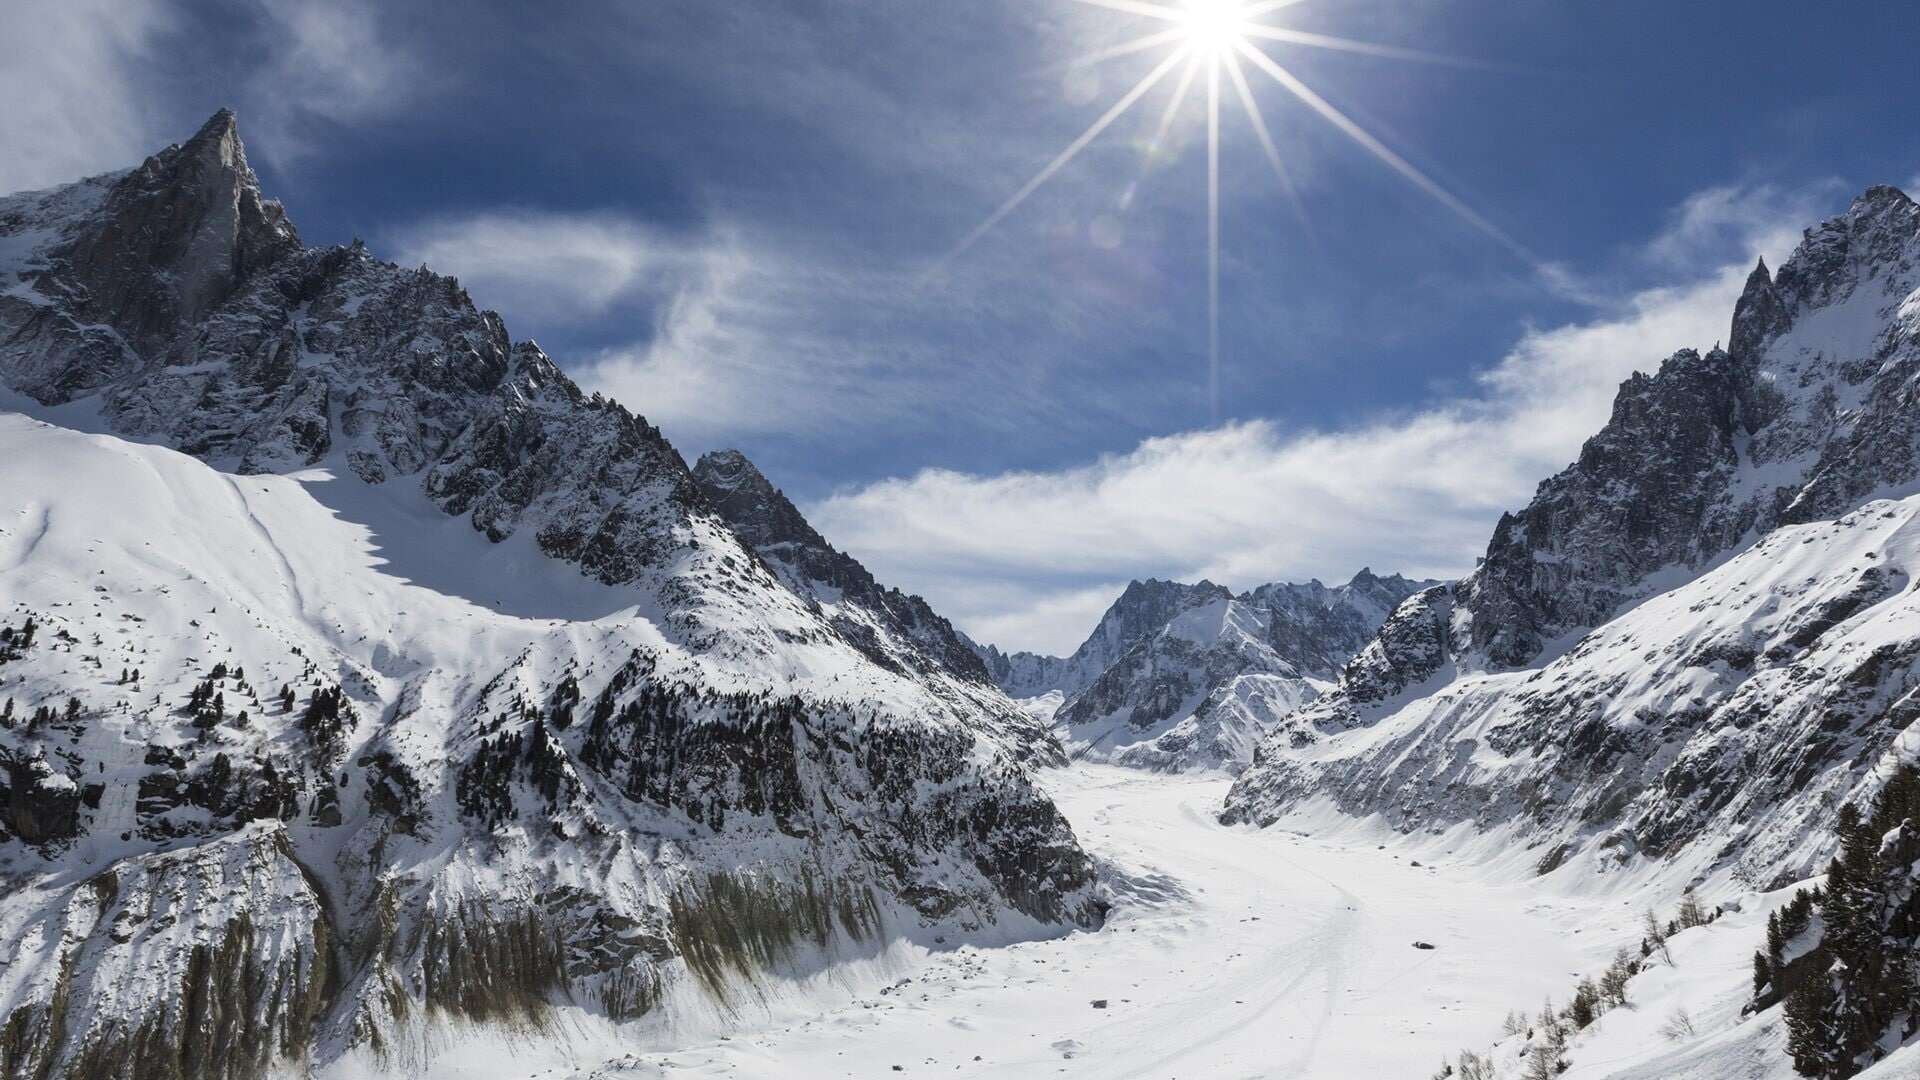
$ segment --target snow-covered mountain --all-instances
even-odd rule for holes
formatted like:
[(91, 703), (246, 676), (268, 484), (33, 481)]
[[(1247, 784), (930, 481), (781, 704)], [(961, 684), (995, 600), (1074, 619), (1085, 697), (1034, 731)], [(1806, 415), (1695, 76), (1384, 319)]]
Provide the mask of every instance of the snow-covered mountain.
[(1030, 698), (1056, 691), (1068, 698), (1078, 693), (1100, 677), (1132, 646), (1160, 632), (1186, 610), (1232, 596), (1227, 588), (1205, 581), (1193, 585), (1151, 579), (1132, 582), (1101, 617), (1089, 637), (1068, 657), (1054, 657), (1024, 651), (1007, 654), (990, 645), (975, 645), (993, 680), (1014, 697)]
[(928, 677), (947, 676), (970, 684), (993, 685), (987, 669), (971, 643), (920, 597), (880, 585), (860, 562), (835, 548), (811, 526), (797, 508), (741, 452), (729, 450), (704, 454), (694, 466), (693, 475), (710, 504), (795, 593), (813, 601), (845, 638), (880, 666)]
[(631, 1025), (712, 1028), (764, 1009), (773, 982), (912, 937), (1049, 935), (1100, 921), (1091, 863), (1026, 768), (1059, 750), (996, 692), (949, 670), (874, 662), (871, 642), (849, 642), (831, 606), (796, 592), (734, 532), (661, 433), (617, 404), (582, 392), (532, 343), (516, 343), (449, 278), (380, 261), (361, 246), (309, 249), (258, 186), (228, 112), (129, 172), (0, 200), (0, 376), (21, 411), (0, 413), (7, 497), (0, 509), (0, 942), (0, 1070), (11, 1076), (259, 1076), (282, 1066), (414, 1074), (450, 1049), (449, 1023), (464, 1047)]
[(1637, 375), (1622, 386), (1610, 421), (1566, 471), (1542, 484), (1530, 507), (1499, 522), (1481, 568), (1465, 580), (1411, 597), (1342, 672), (1338, 688), (1285, 720), (1228, 798), (1227, 819), (1272, 823), (1308, 801), (1327, 799), (1353, 814), (1380, 814), (1410, 830), (1470, 821), (1485, 829), (1511, 828), (1537, 848), (1543, 871), (1572, 858), (1603, 867), (1658, 855), (1700, 871), (1719, 866), (1755, 883), (1787, 882), (1813, 873), (1831, 846), (1823, 815), (1842, 799), (1866, 795), (1891, 762), (1920, 750), (1914, 690), (1920, 635), (1915, 516), (1920, 506), (1920, 209), (1897, 189), (1874, 187), (1840, 217), (1811, 230), (1777, 276), (1757, 267), (1735, 312), (1728, 349), (1674, 354), (1653, 376)]
[(1239, 771), (1251, 758), (1255, 745), (1280, 719), (1329, 688), (1345, 660), (1367, 642), (1401, 600), (1432, 583), (1376, 575), (1364, 569), (1346, 585), (1269, 584), (1240, 595), (1206, 580), (1194, 585), (1153, 580), (1132, 583), (1105, 614), (1088, 640), (1067, 659), (985, 650), (988, 666), (1011, 693), (1050, 704), (1055, 731), (1073, 756), (1159, 770), (1205, 767)]

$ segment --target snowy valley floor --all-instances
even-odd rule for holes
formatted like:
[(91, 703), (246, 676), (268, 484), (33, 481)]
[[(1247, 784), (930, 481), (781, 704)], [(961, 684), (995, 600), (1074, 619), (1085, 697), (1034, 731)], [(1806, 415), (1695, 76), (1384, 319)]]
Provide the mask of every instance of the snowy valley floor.
[(1150, 775), (1106, 766), (1076, 766), (1047, 781), (1085, 843), (1118, 878), (1118, 905), (1104, 931), (1002, 948), (919, 952), (844, 1003), (752, 1030), (667, 1051), (638, 1052), (593, 1067), (553, 1068), (552, 1062), (498, 1075), (597, 1080), (655, 1077), (828, 1078), (910, 1074), (1008, 1078), (1425, 1077), (1463, 1048), (1485, 1049), (1510, 1008), (1533, 1009), (1549, 994), (1560, 1001), (1582, 971), (1598, 970), (1617, 945), (1636, 938), (1639, 911), (1618, 897), (1567, 897), (1449, 861), (1440, 842), (1428, 837), (1416, 856), (1370, 839), (1334, 842), (1282, 830), (1226, 829), (1213, 820), (1228, 781)]

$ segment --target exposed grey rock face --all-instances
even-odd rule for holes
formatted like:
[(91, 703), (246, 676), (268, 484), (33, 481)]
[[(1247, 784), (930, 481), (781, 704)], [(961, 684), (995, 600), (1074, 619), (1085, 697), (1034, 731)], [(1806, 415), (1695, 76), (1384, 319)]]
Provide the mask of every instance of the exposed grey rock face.
[(877, 663), (890, 668), (929, 674), (939, 670), (971, 683), (990, 684), (987, 668), (968, 640), (922, 598), (880, 585), (869, 571), (852, 557), (837, 550), (807, 522), (798, 509), (741, 453), (727, 449), (702, 455), (692, 472), (704, 495), (733, 529), (795, 591), (828, 609), (830, 621), (848, 640)]
[[(6, 438), (121, 492), (126, 506), (96, 507), (37, 468), (18, 489), (50, 535), (93, 513), (92, 538), (132, 514), (153, 531), (114, 578), (29, 560), (4, 569), (11, 599), (38, 594), (39, 641), (0, 648), (9, 694), (31, 703), (87, 699), (77, 712), (0, 729), (7, 821), (0, 864), (0, 1074), (31, 1077), (254, 1076), (314, 1059), (385, 1061), (438, 1016), (521, 1025), (575, 1006), (630, 1020), (692, 984), (724, 994), (776, 967), (918, 924), (979, 928), (1006, 914), (1067, 926), (1099, 923), (1091, 863), (1025, 769), (1059, 748), (989, 685), (926, 606), (872, 585), (869, 623), (843, 623), (771, 567), (740, 541), (661, 433), (617, 404), (584, 393), (533, 343), (517, 343), (449, 277), (379, 261), (362, 246), (309, 249), (259, 188), (227, 113), (134, 171), (0, 200), (0, 381), (48, 407), (77, 402), (114, 433), (188, 453), (221, 473), (158, 451), (7, 418)], [(361, 566), (358, 537), (341, 534), (338, 560), (300, 582), (285, 531), (249, 506), (268, 486), (319, 529), (372, 504), (402, 506), (416, 529), (440, 511), (472, 526), (449, 550), (540, 552), (605, 586), (613, 617), (577, 622), (509, 615)], [(66, 650), (109, 635), (147, 670), (115, 681)], [(333, 479), (302, 484), (235, 480), (312, 468)], [(803, 562), (859, 587), (856, 566)], [(99, 873), (84, 882), (72, 866), (84, 846)], [(421, 624), (427, 605), (451, 621)]]
[(1407, 598), (1438, 583), (1409, 579), (1397, 574), (1382, 577), (1365, 568), (1344, 586), (1327, 587), (1316, 581), (1305, 584), (1269, 584), (1253, 590), (1240, 601), (1268, 611), (1267, 641), (1274, 651), (1308, 677), (1332, 679)]
[(1375, 703), (1392, 697), (1438, 673), (1446, 665), (1451, 649), (1453, 603), (1449, 588), (1433, 586), (1406, 599), (1381, 626), (1376, 635), (1345, 664), (1340, 674), (1342, 689), (1351, 700), (1361, 703)]
[(1671, 357), (1654, 377), (1637, 375), (1621, 387), (1610, 423), (1583, 447), (1578, 463), (1544, 484), (1525, 511), (1501, 518), (1480, 570), (1464, 584), (1462, 602), (1472, 619), (1464, 647), (1483, 652), (1496, 668), (1528, 664), (1555, 637), (1603, 622), (1650, 575), (1667, 565), (1698, 566), (1752, 528), (1758, 507), (1727, 505), (1726, 494), (1739, 460), (1735, 444), (1740, 415), (1741, 367), (1723, 350), (1702, 355), (1687, 349)]
[(1898, 310), (1915, 285), (1920, 209), (1895, 188), (1877, 186), (1860, 197), (1845, 215), (1810, 231), (1775, 283), (1759, 264), (1735, 312), (1730, 351), (1678, 352), (1652, 376), (1637, 375), (1622, 385), (1609, 424), (1586, 444), (1577, 463), (1543, 484), (1532, 503), (1497, 526), (1482, 567), (1457, 589), (1472, 622), (1459, 647), (1479, 653), (1494, 669), (1526, 666), (1552, 642), (1599, 624), (1630, 600), (1647, 595), (1649, 578), (1669, 567), (1691, 573), (1779, 524), (1824, 519), (1843, 513), (1870, 492), (1908, 486), (1920, 472), (1909, 379), (1915, 359), (1899, 331)]
[(6, 793), (6, 824), (13, 834), (28, 844), (42, 844), (71, 838), (78, 833), (81, 792), (78, 784), (41, 757), (33, 757), (8, 764), (8, 789)]
[[(14, 1011), (0, 1037), (0, 1061), (9, 1076), (163, 1077), (245, 1080), (304, 1057), (339, 983), (330, 931), (321, 901), (293, 858), (285, 829), (277, 823), (250, 827), (200, 845), (125, 859), (70, 893), (58, 913), (65, 934), (35, 944), (67, 951), (48, 1000)], [(151, 1006), (130, 1016), (121, 1003), (124, 996), (147, 997)], [(149, 923), (167, 927), (163, 933), (143, 932)], [(16, 953), (15, 960), (41, 959)]]
[(1544, 483), (1532, 503), (1497, 526), (1482, 568), (1464, 581), (1411, 598), (1344, 670), (1338, 687), (1285, 720), (1229, 795), (1226, 819), (1270, 823), (1312, 797), (1423, 829), (1466, 821), (1518, 830), (1549, 869), (1579, 854), (1591, 865), (1702, 846), (1709, 860), (1762, 885), (1813, 872), (1826, 851), (1820, 808), (1871, 788), (1919, 715), (1910, 702), (1920, 644), (1912, 619), (1910, 524), (1920, 473), (1914, 387), (1920, 384), (1920, 208), (1892, 188), (1872, 188), (1842, 216), (1812, 230), (1776, 276), (1756, 267), (1735, 312), (1729, 350), (1685, 351), (1622, 385), (1611, 420), (1566, 471)]
[(0, 298), (0, 318), (8, 331), (0, 361), (13, 388), (45, 402), (59, 402), (98, 388), (136, 369), (142, 357), (161, 357), (174, 345), (180, 327), (198, 323), (229, 297), (244, 279), (299, 250), (298, 237), (278, 204), (263, 199), (246, 160), (232, 113), (223, 109), (188, 142), (156, 154), (130, 173), (94, 179), (0, 214), (0, 236), (19, 237), (67, 209), (82, 207), (92, 211), (90, 225), (45, 253), (46, 264), (29, 278), (38, 292), (61, 301), (56, 305), (25, 304), (17, 297)]

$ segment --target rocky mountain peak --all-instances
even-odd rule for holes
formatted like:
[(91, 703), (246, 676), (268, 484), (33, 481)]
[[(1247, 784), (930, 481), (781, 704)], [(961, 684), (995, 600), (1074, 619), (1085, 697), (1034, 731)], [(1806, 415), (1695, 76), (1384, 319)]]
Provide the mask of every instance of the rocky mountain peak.
[(696, 466), (696, 470), (709, 478), (711, 482), (732, 487), (748, 487), (772, 491), (772, 485), (747, 456), (737, 449), (719, 449), (702, 454)]
[(73, 273), (86, 288), (89, 313), (131, 338), (144, 353), (164, 347), (181, 324), (199, 320), (230, 295), (240, 281), (300, 248), (298, 236), (279, 204), (262, 198), (257, 178), (248, 164), (234, 113), (224, 108), (209, 119), (191, 139), (157, 153), (116, 183), (106, 199), (101, 226), (78, 240), (67, 255)]
[(1832, 306), (1847, 301), (1861, 283), (1881, 279), (1890, 293), (1906, 294), (1915, 282), (1916, 243), (1920, 241), (1920, 208), (1900, 189), (1881, 184), (1868, 190), (1854, 200), (1846, 213), (1808, 230), (1798, 248), (1776, 276), (1775, 285), (1794, 320), (1810, 309)]
[(1151, 578), (1131, 581), (1122, 594), (1108, 610), (1107, 617), (1128, 620), (1136, 616), (1154, 617), (1159, 616), (1169, 617), (1185, 609), (1232, 597), (1231, 589), (1204, 579), (1192, 584)]
[[(1408, 599), (1343, 670), (1339, 687), (1288, 717), (1227, 801), (1230, 819), (1269, 821), (1306, 794), (1330, 794), (1354, 813), (1411, 810), (1421, 826), (1559, 814), (1571, 850), (1599, 838), (1603, 851), (1664, 855), (1703, 837), (1761, 882), (1812, 868), (1791, 800), (1837, 804), (1911, 719), (1913, 641), (1905, 542), (1920, 487), (1920, 418), (1913, 407), (1920, 378), (1920, 208), (1895, 188), (1864, 192), (1846, 212), (1813, 228), (1777, 272), (1757, 261), (1734, 313), (1731, 351), (1685, 349), (1621, 385), (1608, 423), (1583, 446), (1577, 462), (1542, 483), (1529, 506), (1500, 519), (1479, 570), (1462, 582)], [(1506, 797), (1516, 789), (1553, 793), (1526, 804)]]
[(1741, 297), (1736, 305), (1730, 340), (1731, 351), (1736, 357), (1747, 358), (1756, 357), (1767, 341), (1784, 332), (1790, 324), (1790, 316), (1774, 284), (1774, 278), (1762, 257), (1748, 278)]
[(1854, 201), (1849, 214), (1866, 214), (1875, 213), (1882, 209), (1909, 209), (1915, 206), (1911, 198), (1900, 188), (1885, 184), (1872, 185)]
[(741, 537), (758, 550), (775, 545), (796, 544), (819, 548), (837, 555), (831, 545), (809, 524), (795, 505), (739, 450), (726, 449), (705, 453), (694, 466), (693, 475), (705, 495)]
[[(726, 999), (803, 943), (823, 956), (912, 927), (977, 930), (1017, 911), (1020, 925), (1099, 922), (1092, 865), (1022, 762), (1061, 760), (1058, 745), (993, 687), (950, 625), (825, 546), (759, 473), (722, 457), (748, 510), (794, 516), (774, 554), (820, 555), (856, 590), (794, 593), (796, 563), (760, 557), (729, 528), (665, 437), (618, 404), (583, 392), (532, 342), (517, 342), (450, 277), (375, 259), (363, 246), (307, 248), (259, 188), (229, 112), (125, 173), (0, 198), (0, 383), (50, 406), (85, 398), (91, 436), (16, 414), (0, 415), (10, 506), (38, 508), (48, 540), (0, 569), (6, 697), (34, 707), (18, 725), (9, 699), (0, 728), (0, 926), (57, 928), (2, 962), (0, 1056), (9, 1075), (272, 1075), (288, 1060), (327, 1062), (407, 1038), (409, 1018), (443, 1013), (483, 1022), (580, 1006), (617, 1023), (654, 1010), (669, 991)], [(143, 671), (101, 680), (54, 645), (108, 637)], [(764, 916), (751, 958), (728, 935), (743, 904)]]

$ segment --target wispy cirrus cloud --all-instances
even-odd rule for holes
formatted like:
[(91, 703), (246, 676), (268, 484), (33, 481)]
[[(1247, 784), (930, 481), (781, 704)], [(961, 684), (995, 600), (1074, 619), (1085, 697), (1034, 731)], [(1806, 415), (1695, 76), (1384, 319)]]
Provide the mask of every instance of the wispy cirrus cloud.
[(1421, 576), (1455, 576), (1470, 569), (1500, 511), (1523, 504), (1538, 481), (1563, 467), (1607, 417), (1618, 382), (1683, 347), (1705, 348), (1722, 339), (1755, 251), (1777, 263), (1790, 249), (1818, 197), (1786, 198), (1768, 189), (1730, 189), (1698, 195), (1641, 254), (1650, 259), (1683, 261), (1686, 244), (1723, 243), (1720, 227), (1738, 227), (1737, 260), (1711, 262), (1687, 281), (1620, 294), (1594, 319), (1529, 331), (1496, 363), (1480, 372), (1470, 392), (1338, 430), (1302, 430), (1259, 420), (1146, 440), (1132, 450), (1066, 469), (981, 475), (933, 469), (834, 495), (807, 508), (815, 525), (889, 581), (923, 593), (960, 624), (1002, 645), (1065, 652), (1092, 624), (1060, 617), (1086, 614), (1096, 584), (1143, 576), (1206, 577), (1242, 588), (1275, 579), (1343, 579), (1364, 565)]
[(151, 0), (21, 0), (7, 5), (7, 30), (0, 38), (0, 125), (0, 193), (39, 188), (112, 169), (131, 166), (156, 149), (141, 70), (159, 36), (173, 24), (168, 5)]
[(258, 21), (258, 58), (238, 92), (243, 96), (252, 142), (267, 159), (283, 165), (318, 149), (310, 129), (315, 120), (347, 125), (375, 119), (418, 102), (442, 82), (443, 73), (410, 49), (411, 38), (385, 25), (397, 9), (360, 0), (333, 0), (315, 4), (300, 0), (242, 0), (237, 9)]
[(402, 264), (423, 264), (458, 277), (485, 302), (529, 321), (603, 317), (622, 303), (690, 292), (720, 244), (713, 241), (694, 244), (618, 212), (566, 212), (521, 208), (498, 208), (419, 221), (391, 230), (384, 238)]

